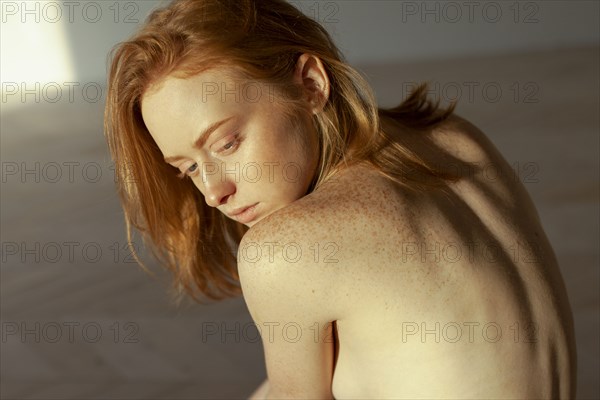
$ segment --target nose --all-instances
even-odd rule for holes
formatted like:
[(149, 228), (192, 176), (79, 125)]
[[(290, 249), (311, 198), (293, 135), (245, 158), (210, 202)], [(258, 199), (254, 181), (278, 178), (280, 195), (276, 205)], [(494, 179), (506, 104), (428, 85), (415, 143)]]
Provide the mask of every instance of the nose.
[(208, 206), (217, 207), (225, 203), (229, 196), (235, 193), (236, 189), (235, 182), (221, 176), (218, 172), (217, 174), (205, 174), (203, 178), (204, 194), (205, 200)]

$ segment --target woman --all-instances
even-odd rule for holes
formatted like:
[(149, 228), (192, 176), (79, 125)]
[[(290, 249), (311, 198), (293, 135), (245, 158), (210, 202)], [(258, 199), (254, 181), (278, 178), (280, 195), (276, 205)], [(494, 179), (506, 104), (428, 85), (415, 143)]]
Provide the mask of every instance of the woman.
[(111, 64), (105, 122), (106, 135), (117, 169), (128, 231), (135, 227), (151, 240), (156, 255), (172, 272), (177, 293), (200, 301), (242, 294), (262, 338), (268, 377), (252, 398), (574, 398), (576, 363), (573, 323), (567, 295), (554, 254), (529, 195), (492, 143), (473, 125), (428, 100), (423, 84), (396, 108), (378, 109), (368, 83), (344, 60), (323, 27), (281, 0), (255, 1), (182, 0), (155, 11), (133, 38), (117, 47)]

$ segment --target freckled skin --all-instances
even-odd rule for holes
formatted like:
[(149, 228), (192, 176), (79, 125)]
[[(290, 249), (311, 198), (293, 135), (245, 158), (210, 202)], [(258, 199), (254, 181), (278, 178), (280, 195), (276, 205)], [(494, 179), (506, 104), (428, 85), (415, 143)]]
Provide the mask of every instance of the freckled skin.
[[(317, 260), (312, 265), (304, 260), (303, 281), (314, 283), (313, 298), (303, 299), (307, 307), (325, 291), (328, 301), (317, 305), (332, 316), (335, 358), (332, 391), (336, 398), (573, 398), (575, 393), (575, 348), (573, 322), (564, 284), (552, 249), (543, 230), (533, 203), (522, 184), (513, 178), (512, 169), (483, 134), (457, 116), (428, 136), (439, 148), (456, 159), (497, 166), (502, 176), (492, 180), (481, 169), (460, 182), (449, 184), (450, 198), (435, 190), (422, 194), (412, 194), (363, 164), (340, 171), (312, 193), (305, 195), (318, 165), (315, 132), (305, 126), (290, 125), (264, 96), (259, 102), (222, 101), (217, 95), (200, 101), (204, 83), (225, 82), (226, 78), (217, 71), (209, 71), (184, 81), (169, 78), (149, 90), (142, 98), (142, 113), (148, 129), (164, 156), (182, 156), (173, 166), (188, 173), (208, 204), (226, 214), (237, 208), (259, 203), (257, 219), (245, 224), (251, 228), (243, 239), (248, 242), (296, 243)], [(193, 166), (215, 163), (227, 170), (252, 163), (284, 165), (291, 162), (300, 167), (299, 179), (286, 179), (280, 168), (271, 176), (265, 168), (259, 180), (211, 174)], [(309, 86), (328, 87), (321, 64), (302, 55), (296, 76)], [(210, 123), (237, 114), (238, 121), (216, 132), (201, 149), (191, 146), (198, 132)], [(418, 140), (410, 145), (433, 162), (444, 163), (442, 152), (427, 153)], [(240, 131), (244, 139), (230, 151), (222, 152)], [(397, 129), (384, 121), (386, 129)]]
[(247, 234), (250, 241), (287, 240), (306, 246), (336, 242), (338, 263), (329, 264), (319, 263), (307, 270), (314, 280), (326, 283), (331, 309), (335, 316), (335, 367), (332, 387), (334, 398), (515, 398), (574, 398), (576, 361), (573, 321), (566, 292), (554, 253), (546, 237), (531, 199), (506, 162), (483, 134), (465, 121), (456, 117), (429, 135), (438, 146), (459, 159), (497, 167), (503, 174), (492, 180), (480, 170), (460, 182), (449, 185), (451, 195), (449, 199), (438, 191), (416, 195), (408, 192), (366, 166), (352, 167), (335, 175), (316, 191), (269, 216), (255, 225)]

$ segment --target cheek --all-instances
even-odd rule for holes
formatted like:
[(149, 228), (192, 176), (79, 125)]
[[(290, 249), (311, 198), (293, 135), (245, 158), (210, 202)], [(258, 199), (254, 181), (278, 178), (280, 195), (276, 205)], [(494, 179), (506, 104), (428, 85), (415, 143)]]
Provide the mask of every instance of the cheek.
[(319, 157), (317, 149), (309, 147), (309, 144), (304, 144), (298, 151), (299, 156), (296, 162), (296, 168), (290, 171), (292, 173), (296, 176), (297, 185), (302, 185), (304, 190), (306, 190), (312, 181), (317, 171)]
[[(248, 164), (253, 163), (259, 166), (261, 174), (260, 182), (251, 182), (253, 179), (244, 179), (246, 188), (260, 187), (260, 191), (274, 197), (293, 201), (303, 196), (311, 182), (317, 168), (318, 154), (318, 143), (313, 143), (306, 139), (311, 132), (304, 132), (302, 127), (285, 124), (276, 124), (269, 126), (264, 126), (262, 132), (276, 133), (272, 136), (260, 135), (260, 139), (254, 142), (240, 154), (238, 160)], [(247, 167), (248, 176), (252, 178), (256, 175), (255, 168)]]
[(202, 195), (204, 199), (204, 194), (202, 186), (202, 182), (200, 177), (196, 177), (198, 178), (193, 178), (192, 180), (197, 190), (202, 194)]

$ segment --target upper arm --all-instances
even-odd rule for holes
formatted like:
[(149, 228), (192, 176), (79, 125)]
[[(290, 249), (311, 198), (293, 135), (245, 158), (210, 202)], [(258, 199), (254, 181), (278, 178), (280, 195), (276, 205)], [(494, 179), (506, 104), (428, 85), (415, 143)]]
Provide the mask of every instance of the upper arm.
[(240, 244), (238, 255), (238, 269), (244, 297), (250, 313), (261, 335), (271, 395), (280, 398), (333, 398), (331, 390), (334, 362), (334, 345), (332, 331), (333, 313), (327, 299), (327, 288), (330, 283), (319, 274), (323, 267), (316, 263), (302, 240), (283, 242), (257, 240), (250, 235), (246, 235)]

